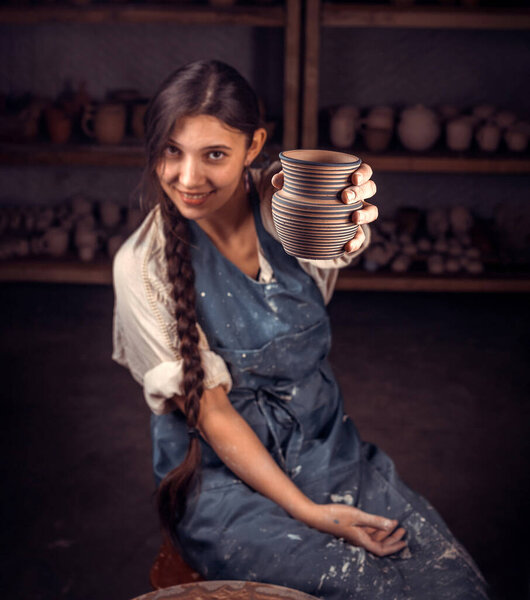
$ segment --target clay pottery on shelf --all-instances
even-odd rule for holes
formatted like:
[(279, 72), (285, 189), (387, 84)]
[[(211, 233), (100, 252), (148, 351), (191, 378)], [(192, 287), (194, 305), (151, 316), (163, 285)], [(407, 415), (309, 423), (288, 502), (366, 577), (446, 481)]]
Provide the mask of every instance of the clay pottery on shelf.
[(47, 108), (45, 111), (45, 119), (48, 132), (51, 142), (59, 144), (66, 143), (70, 138), (72, 130), (72, 120), (65, 112), (58, 108), (53, 106)]
[(143, 139), (145, 131), (144, 119), (148, 104), (147, 102), (141, 102), (134, 104), (132, 111), (131, 128), (134, 136), (139, 139)]
[(425, 151), (431, 148), (436, 142), (440, 134), (440, 124), (438, 116), (436, 112), (422, 105), (417, 105), (403, 110), (400, 116), (400, 121), (398, 125), (398, 134), (401, 142), (406, 149), (414, 151)]
[(101, 202), (99, 205), (99, 210), (100, 220), (103, 226), (108, 228), (112, 228), (116, 226), (120, 223), (121, 219), (121, 209), (120, 205), (114, 202)]
[(284, 186), (273, 195), (272, 206), (273, 220), (280, 240), (287, 253), (301, 258), (316, 259), (327, 259), (339, 257), (343, 254), (345, 244), (354, 237), (357, 229), (351, 218), (352, 212), (362, 207), (362, 201), (347, 205), (340, 200), (341, 191), (351, 184), (351, 175), (362, 162), (355, 156), (340, 152), (316, 150), (293, 150), (280, 153), (280, 158), (284, 175)]
[(332, 145), (338, 148), (343, 149), (350, 148), (353, 144), (355, 140), (358, 123), (359, 113), (359, 108), (348, 105), (343, 105), (334, 110), (330, 118), (330, 129), (329, 134)]
[(391, 142), (393, 133), (392, 129), (388, 129), (366, 128), (363, 133), (364, 142), (368, 150), (372, 152), (382, 152), (387, 149)]
[(516, 114), (511, 111), (503, 110), (495, 114), (492, 119), (496, 125), (497, 125), (502, 129), (506, 129), (513, 125), (516, 122), (517, 118)]
[(501, 131), (499, 126), (492, 122), (488, 122), (483, 125), (477, 130), (476, 135), (477, 141), (479, 146), (483, 151), (492, 152), (496, 151), (499, 145), (501, 137)]
[(41, 250), (53, 257), (60, 257), (65, 255), (68, 249), (69, 243), (69, 232), (62, 228), (58, 227), (50, 227), (44, 234), (41, 240)]
[(477, 120), (482, 121), (488, 120), (492, 117), (496, 110), (495, 106), (491, 104), (482, 104), (474, 106), (472, 110), (472, 114)]
[(109, 145), (113, 145), (120, 144), (124, 138), (126, 126), (126, 109), (124, 103), (112, 102), (107, 102), (97, 105), (93, 104), (86, 107), (82, 119), (82, 129), (88, 137), (95, 138), (100, 144)]
[(471, 145), (473, 136), (473, 121), (469, 118), (464, 116), (449, 120), (446, 125), (446, 140), (448, 148), (454, 151), (465, 151), (469, 149)]
[(515, 152), (522, 152), (526, 150), (528, 143), (529, 136), (527, 132), (525, 132), (523, 128), (520, 128), (516, 125), (507, 129), (504, 135), (504, 139), (509, 150)]

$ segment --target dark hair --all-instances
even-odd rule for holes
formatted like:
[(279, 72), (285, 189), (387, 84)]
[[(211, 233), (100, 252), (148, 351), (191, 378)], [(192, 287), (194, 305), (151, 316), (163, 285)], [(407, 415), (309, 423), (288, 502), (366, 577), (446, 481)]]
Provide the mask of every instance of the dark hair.
[(176, 305), (175, 314), (179, 344), (178, 350), (183, 361), (183, 385), (186, 423), (190, 432), (188, 449), (183, 462), (165, 476), (158, 489), (157, 496), (158, 510), (162, 525), (172, 540), (176, 541), (176, 526), (186, 511), (188, 493), (199, 483), (201, 457), (200, 442), (195, 434), (200, 410), (200, 400), (204, 390), (204, 373), (201, 363), (195, 301), (194, 272), (190, 256), (188, 223), (162, 189), (156, 171), (176, 121), (184, 117), (204, 114), (214, 116), (233, 128), (245, 133), (249, 145), (255, 131), (260, 125), (259, 105), (256, 95), (245, 79), (233, 68), (219, 61), (198, 61), (177, 69), (162, 83), (149, 103), (144, 120), (147, 162), (141, 182), (142, 200), (149, 206), (159, 204), (163, 220), (168, 278), (172, 286), (172, 296)]

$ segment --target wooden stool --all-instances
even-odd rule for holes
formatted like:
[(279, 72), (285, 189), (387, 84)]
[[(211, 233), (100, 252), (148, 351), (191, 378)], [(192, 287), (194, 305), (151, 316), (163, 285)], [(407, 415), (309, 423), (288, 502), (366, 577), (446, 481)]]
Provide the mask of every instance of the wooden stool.
[(181, 584), (192, 583), (205, 580), (189, 566), (185, 562), (178, 552), (168, 540), (164, 539), (157, 556), (151, 568), (149, 578), (151, 584), (153, 589), (157, 590)]

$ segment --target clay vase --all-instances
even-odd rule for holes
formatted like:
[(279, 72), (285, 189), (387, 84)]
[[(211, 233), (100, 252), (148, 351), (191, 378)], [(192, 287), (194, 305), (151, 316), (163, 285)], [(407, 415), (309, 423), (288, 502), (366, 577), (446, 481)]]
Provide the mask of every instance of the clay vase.
[(82, 119), (82, 129), (88, 137), (95, 138), (100, 144), (109, 145), (113, 145), (120, 144), (124, 138), (126, 125), (126, 109), (124, 104), (112, 102), (103, 103), (98, 106), (92, 105), (86, 107)]
[(353, 144), (356, 136), (357, 122), (359, 115), (359, 111), (357, 107), (346, 105), (337, 108), (330, 117), (330, 141), (334, 147), (342, 149), (350, 148)]
[(515, 152), (521, 152), (525, 151), (528, 144), (529, 137), (527, 132), (520, 128), (516, 125), (507, 129), (504, 135), (504, 139), (509, 150)]
[(387, 149), (392, 139), (394, 126), (394, 111), (391, 107), (383, 106), (372, 108), (362, 122), (364, 143), (369, 151), (376, 152), (381, 152)]
[(436, 112), (428, 108), (421, 105), (417, 105), (403, 110), (401, 114), (401, 119), (398, 128), (398, 134), (401, 142), (405, 148), (414, 151), (425, 151), (431, 148), (436, 142), (440, 134), (440, 125), (438, 116)]
[(446, 136), (447, 146), (454, 151), (465, 151), (469, 149), (471, 145), (473, 136), (473, 125), (472, 120), (466, 117), (458, 117), (448, 121), (446, 128)]
[(69, 232), (59, 227), (52, 227), (46, 231), (42, 239), (42, 249), (51, 256), (56, 257), (60, 257), (67, 253), (69, 243)]
[(116, 226), (120, 223), (121, 219), (121, 207), (117, 203), (113, 202), (101, 202), (99, 206), (99, 210), (100, 218), (102, 225), (108, 228), (112, 228)]
[(49, 136), (52, 143), (62, 144), (67, 142), (71, 136), (72, 128), (72, 122), (70, 117), (65, 114), (62, 110), (56, 107), (48, 107), (45, 111), (45, 120)]
[(498, 149), (501, 137), (501, 131), (498, 125), (491, 123), (486, 123), (478, 129), (476, 135), (477, 141), (481, 149), (488, 152), (493, 152)]
[(143, 139), (145, 131), (144, 124), (144, 118), (148, 103), (138, 103), (134, 105), (132, 115), (131, 126), (134, 136), (139, 139)]
[(320, 150), (291, 150), (279, 154), (284, 176), (284, 186), (273, 195), (272, 204), (273, 221), (281, 243), (288, 254), (301, 258), (314, 259), (332, 259), (340, 256), (345, 253), (344, 246), (355, 236), (358, 226), (351, 220), (352, 212), (362, 207), (362, 200), (347, 204), (340, 199), (342, 191), (351, 184), (351, 174), (361, 165), (361, 160), (357, 157), (346, 153)]

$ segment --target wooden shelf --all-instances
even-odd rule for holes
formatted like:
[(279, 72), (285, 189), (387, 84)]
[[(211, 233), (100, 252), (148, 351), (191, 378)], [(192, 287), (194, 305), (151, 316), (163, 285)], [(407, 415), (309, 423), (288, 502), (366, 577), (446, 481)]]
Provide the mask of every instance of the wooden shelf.
[(0, 23), (16, 24), (63, 23), (101, 24), (167, 23), (171, 24), (234, 25), (268, 27), (282, 27), (286, 22), (286, 11), (283, 5), (262, 6), (258, 5), (219, 7), (186, 4), (158, 5), (149, 3), (145, 5), (138, 4), (110, 5), (92, 5), (76, 7), (68, 5), (22, 6), (5, 6), (0, 8)]
[(0, 282), (31, 282), (85, 284), (112, 284), (112, 268), (110, 260), (102, 258), (90, 263), (84, 263), (75, 258), (63, 259), (30, 258), (9, 260), (0, 262)]
[[(144, 147), (139, 143), (127, 145), (113, 146), (82, 144), (72, 144), (56, 145), (43, 142), (39, 143), (0, 143), (0, 165), (15, 166), (60, 166), (64, 165), (73, 166), (122, 167), (132, 167), (143, 168), (145, 160)], [(270, 156), (276, 158), (281, 149), (278, 144), (267, 144), (264, 150)]]
[(506, 293), (525, 292), (530, 292), (530, 277), (492, 275), (470, 276), (461, 275), (455, 276), (434, 276), (422, 274), (370, 273), (349, 269), (342, 269), (335, 289), (349, 291), (379, 291), (402, 292), (502, 292)]
[(135, 145), (110, 146), (82, 144), (60, 144), (55, 145), (44, 142), (40, 143), (0, 143), (0, 164), (15, 166), (37, 165), (50, 166), (72, 165), (89, 166), (106, 166), (143, 167), (145, 158), (143, 145), (139, 144)]
[[(433, 153), (424, 155), (398, 151), (376, 154), (353, 148), (352, 152), (359, 155), (376, 170), (390, 172), (418, 172), (433, 173), (440, 172), (494, 174), (530, 174), (530, 155), (482, 154)], [(75, 165), (79, 166), (144, 167), (144, 150), (142, 145), (104, 146), (81, 144), (54, 145), (42, 142), (22, 144), (0, 143), (0, 164), (12, 166), (40, 165), (47, 166)], [(272, 144), (266, 147), (266, 151), (273, 159), (280, 150), (280, 145)]]
[[(432, 276), (421, 274), (370, 273), (352, 269), (343, 269), (340, 273), (336, 289), (344, 291), (381, 291), (404, 292), (485, 292), (530, 293), (530, 277), (505, 275), (459, 276)], [(33, 258), (29, 259), (19, 259), (0, 262), (0, 282), (30, 282), (84, 284), (99, 284), (108, 285), (112, 284), (112, 268), (110, 259), (101, 258), (89, 263), (84, 263), (74, 258), (62, 259)]]
[(378, 154), (366, 152), (359, 150), (361, 158), (376, 170), (386, 172), (449, 173), (503, 174), (530, 174), (530, 155), (526, 154), (509, 156), (505, 153), (501, 154), (474, 153), (466, 154), (444, 152), (421, 155), (403, 151)]
[(328, 27), (405, 28), (486, 29), (523, 30), (530, 29), (530, 10), (514, 8), (485, 8), (408, 6), (410, 7), (324, 3), (321, 9), (322, 26)]

